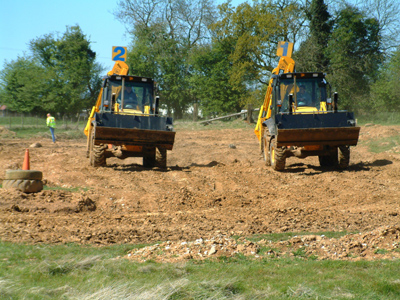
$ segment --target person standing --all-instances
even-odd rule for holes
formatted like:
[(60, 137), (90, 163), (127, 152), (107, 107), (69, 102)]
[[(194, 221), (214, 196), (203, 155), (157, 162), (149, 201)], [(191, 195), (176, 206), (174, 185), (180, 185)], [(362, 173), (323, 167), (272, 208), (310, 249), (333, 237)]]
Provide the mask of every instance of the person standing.
[(52, 136), (52, 140), (54, 144), (55, 142), (55, 135), (54, 133), (56, 124), (55, 119), (49, 112), (47, 115), (46, 124), (49, 128)]

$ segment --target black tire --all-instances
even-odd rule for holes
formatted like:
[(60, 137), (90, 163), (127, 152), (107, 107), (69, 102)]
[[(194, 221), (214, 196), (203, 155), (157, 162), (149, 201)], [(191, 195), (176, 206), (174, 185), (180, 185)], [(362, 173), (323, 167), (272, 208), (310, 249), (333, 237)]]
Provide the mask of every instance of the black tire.
[(269, 150), (271, 167), (275, 170), (278, 171), (283, 171), (285, 168), (286, 159), (285, 152), (284, 148), (277, 147), (276, 144), (276, 140), (277, 139), (273, 138), (270, 143), (270, 145)]
[(268, 135), (268, 131), (266, 128), (264, 131), (264, 134), (261, 140), (261, 145), (263, 158), (266, 166), (271, 166), (270, 151), (270, 136)]
[(108, 145), (99, 144), (101, 145), (93, 145), (93, 165), (94, 167), (98, 167), (105, 166), (106, 164), (106, 158), (105, 153), (107, 146)]
[(350, 160), (350, 146), (339, 146), (339, 167), (340, 169), (344, 169), (348, 168)]
[(108, 145), (99, 144), (101, 145), (95, 145), (94, 142), (94, 130), (92, 130), (92, 133), (90, 143), (90, 165), (94, 167), (98, 167), (105, 166), (106, 164), (106, 158), (105, 153), (107, 146)]
[(148, 149), (145, 153), (143, 157), (143, 166), (146, 168), (151, 168), (155, 167), (156, 163), (156, 149), (154, 148), (150, 149)]
[(43, 175), (41, 171), (29, 170), (7, 170), (5, 175), (5, 179), (8, 180), (24, 179), (29, 180), (42, 180), (43, 176)]
[(327, 155), (319, 155), (319, 160), (321, 168), (322, 167), (334, 167), (338, 165), (338, 154), (337, 147), (333, 147), (335, 148), (331, 149), (329, 154)]
[(26, 193), (33, 193), (41, 191), (43, 188), (43, 184), (41, 180), (34, 180), (18, 179), (14, 179), (12, 180), (3, 180), (2, 185), (3, 189), (16, 189)]
[(155, 163), (156, 167), (162, 168), (166, 168), (167, 166), (167, 150), (164, 148), (157, 148), (156, 151), (155, 159)]

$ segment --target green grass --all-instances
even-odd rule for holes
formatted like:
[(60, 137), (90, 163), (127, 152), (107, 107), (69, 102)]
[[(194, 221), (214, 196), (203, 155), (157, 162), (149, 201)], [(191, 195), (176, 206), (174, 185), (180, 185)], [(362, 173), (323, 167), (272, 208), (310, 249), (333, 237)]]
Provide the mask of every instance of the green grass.
[(389, 112), (384, 113), (382, 112), (376, 112), (378, 113), (370, 114), (355, 114), (355, 118), (357, 119), (358, 124), (362, 126), (369, 123), (377, 124), (382, 125), (400, 125), (400, 112)]
[(67, 188), (58, 186), (54, 186), (50, 187), (45, 185), (43, 186), (43, 190), (59, 190), (63, 191), (76, 192), (87, 191), (91, 188), (84, 187), (86, 188), (81, 187)]
[(140, 264), (119, 258), (135, 247), (140, 247), (144, 245), (116, 245), (108, 247), (81, 246), (72, 244), (64, 245), (25, 245), (0, 242), (0, 299), (221, 299), (396, 299), (400, 298), (400, 261), (362, 261), (356, 262), (304, 260), (300, 250), (293, 259), (286, 258), (258, 260), (250, 259), (242, 256), (216, 261), (190, 261), (172, 264), (161, 264), (150, 261)]
[[(31, 117), (0, 117), (0, 126), (4, 127), (8, 131), (2, 133), (1, 138), (29, 138), (36, 137), (40, 138), (44, 137), (47, 138), (51, 138), (50, 132), (48, 128), (45, 124), (46, 120), (45, 118)], [(57, 138), (62, 139), (76, 139), (85, 138), (83, 130), (86, 125), (86, 121), (80, 121), (79, 124), (69, 121), (64, 123), (61, 119), (61, 121), (57, 122), (56, 133)]]
[[(342, 232), (318, 232), (314, 233), (308, 232), (299, 232), (295, 233), (291, 232), (273, 233), (267, 234), (259, 234), (249, 237), (246, 239), (254, 242), (257, 242), (264, 239), (265, 240), (271, 241), (273, 242), (284, 241), (288, 240), (293, 237), (297, 236), (312, 235), (326, 236), (328, 238), (338, 238), (355, 232), (340, 231)], [(234, 238), (238, 238), (236, 235)]]
[[(391, 136), (382, 138), (372, 139), (365, 142), (363, 144), (368, 146), (370, 151), (375, 153), (379, 153), (391, 150), (391, 149), (400, 147), (400, 135), (393, 135), (395, 136)], [(397, 152), (399, 151), (398, 149)]]

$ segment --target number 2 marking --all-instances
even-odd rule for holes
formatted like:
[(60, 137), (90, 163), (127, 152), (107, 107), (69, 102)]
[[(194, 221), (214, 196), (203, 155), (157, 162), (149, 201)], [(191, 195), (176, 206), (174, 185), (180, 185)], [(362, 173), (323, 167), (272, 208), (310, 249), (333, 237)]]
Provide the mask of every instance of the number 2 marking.
[(113, 52), (117, 54), (115, 55), (113, 60), (116, 61), (125, 61), (125, 58), (123, 57), (125, 54), (125, 49), (122, 47), (117, 47), (113, 50), (115, 51)]

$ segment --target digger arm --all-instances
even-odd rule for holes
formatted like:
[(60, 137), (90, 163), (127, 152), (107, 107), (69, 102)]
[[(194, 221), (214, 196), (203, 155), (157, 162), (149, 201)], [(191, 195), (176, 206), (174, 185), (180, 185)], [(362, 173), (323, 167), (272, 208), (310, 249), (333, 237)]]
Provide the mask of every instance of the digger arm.
[(89, 117), (88, 120), (87, 124), (84, 130), (84, 134), (89, 137), (89, 131), (91, 124), (91, 123), (94, 118), (94, 116), (95, 112), (99, 112), (99, 108), (101, 104), (101, 100), (103, 91), (103, 88), (101, 88), (98, 98), (96, 102), (95, 106), (93, 106)]
[[(94, 113), (99, 112), (99, 108), (101, 104), (102, 95), (103, 91), (103, 88), (101, 88), (99, 95), (96, 102), (95, 106), (93, 106), (86, 126), (84, 130), (84, 133), (88, 138), (89, 141), (90, 133), (90, 129), (91, 123), (94, 118)], [(116, 61), (112, 69), (112, 70), (107, 73), (108, 76), (115, 75), (128, 75), (129, 71), (129, 67), (128, 66), (125, 62), (121, 61)]]
[[(271, 117), (271, 108), (270, 108), (272, 96), (272, 90), (273, 78), (269, 79), (269, 83), (263, 104), (260, 109), (259, 115), (256, 127), (254, 131), (259, 141), (261, 141), (262, 133), (262, 123), (267, 119)], [(294, 72), (295, 64), (294, 60), (291, 58), (286, 56), (282, 56), (279, 61), (278, 65), (272, 72), (273, 75), (278, 75), (281, 71), (284, 73), (289, 73)]]

